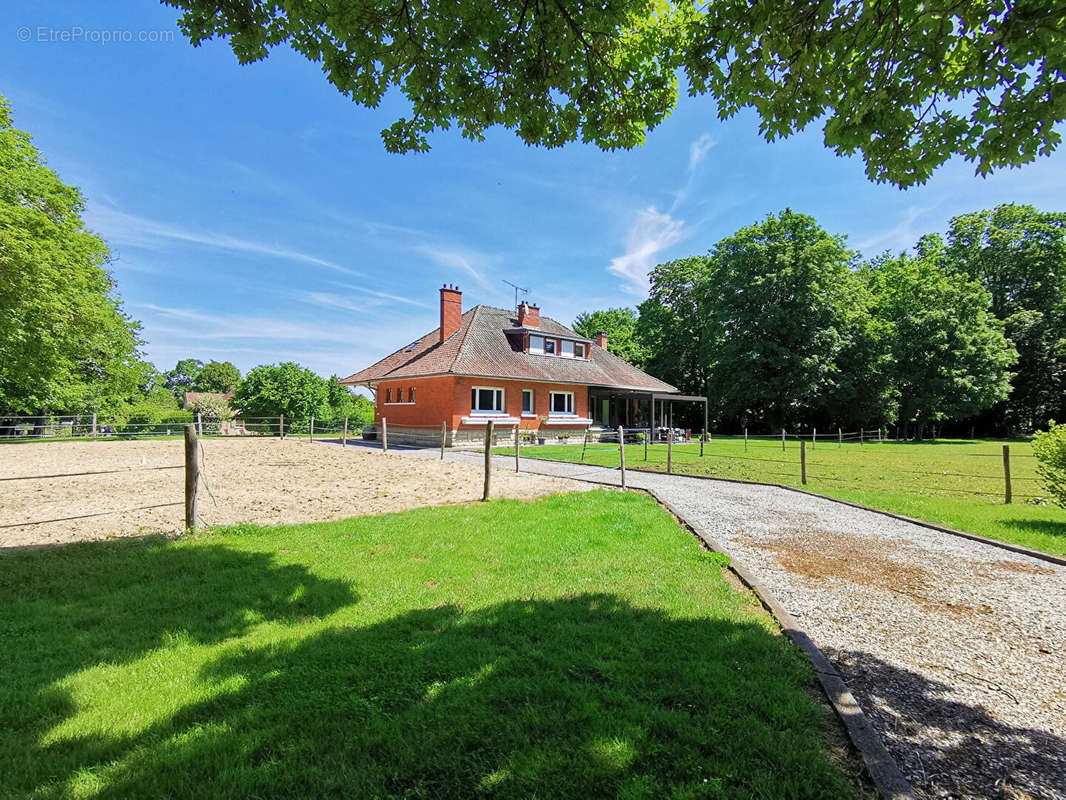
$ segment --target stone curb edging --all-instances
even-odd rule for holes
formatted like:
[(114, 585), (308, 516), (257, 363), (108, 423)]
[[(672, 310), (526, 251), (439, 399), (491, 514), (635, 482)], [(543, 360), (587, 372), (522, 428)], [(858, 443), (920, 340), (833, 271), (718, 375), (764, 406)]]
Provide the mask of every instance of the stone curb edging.
[(789, 639), (806, 654), (829, 702), (844, 726), (849, 738), (859, 752), (879, 795), (887, 800), (914, 800), (915, 796), (910, 785), (848, 688), (843, 678), (806, 632), (770, 591), (724, 549), (700, 526), (691, 522), (679, 511), (652, 489), (639, 489), (652, 497), (709, 548), (729, 558), (729, 569), (753, 592), (763, 605), (776, 619)]
[[(627, 466), (626, 471), (660, 476), (690, 478), (700, 480), (777, 488), (875, 513), (926, 528), (975, 541), (1036, 559), (1066, 567), (1066, 557), (1056, 555), (970, 533), (911, 517), (845, 500), (835, 498), (808, 490), (777, 483), (762, 482), (731, 478), (705, 476), (673, 472), (674, 473)], [(613, 467), (554, 459), (526, 456), (529, 460), (603, 468), (617, 471), (618, 467)]]

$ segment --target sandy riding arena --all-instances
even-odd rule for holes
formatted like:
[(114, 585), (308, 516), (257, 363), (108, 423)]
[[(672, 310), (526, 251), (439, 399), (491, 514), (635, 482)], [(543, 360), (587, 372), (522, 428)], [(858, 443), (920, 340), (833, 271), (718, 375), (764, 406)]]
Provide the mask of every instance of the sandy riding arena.
[[(391, 512), (421, 506), (480, 500), (483, 474), (477, 466), (379, 453), (358, 447), (347, 448), (290, 439), (203, 439), (202, 472), (207, 484), (199, 490), (199, 514), (206, 525), (246, 522), (272, 524), (340, 519), (351, 516)], [(84, 442), (51, 442), (0, 446), (0, 548), (172, 531), (183, 528), (184, 442), (172, 441)], [(587, 484), (556, 478), (515, 474), (500, 470), (493, 473), (493, 497), (525, 498), (587, 488)]]

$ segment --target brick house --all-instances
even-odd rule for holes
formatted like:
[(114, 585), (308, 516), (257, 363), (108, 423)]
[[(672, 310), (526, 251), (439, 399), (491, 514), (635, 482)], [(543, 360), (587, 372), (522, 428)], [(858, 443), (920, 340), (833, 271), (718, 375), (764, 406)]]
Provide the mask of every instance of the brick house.
[(440, 327), (366, 368), (340, 381), (344, 385), (369, 387), (375, 398), (375, 430), (386, 418), (390, 443), (439, 443), (441, 423), (446, 424), (448, 446), (482, 442), (486, 423), (492, 419), (500, 442), (512, 441), (517, 430), (551, 442), (582, 437), (586, 431), (667, 424), (667, 400), (682, 399), (677, 389), (649, 375), (607, 351), (605, 333), (589, 340), (550, 318), (541, 316), (538, 306), (523, 303), (514, 311), (478, 305), (463, 313), (461, 291), (448, 284), (440, 289)]

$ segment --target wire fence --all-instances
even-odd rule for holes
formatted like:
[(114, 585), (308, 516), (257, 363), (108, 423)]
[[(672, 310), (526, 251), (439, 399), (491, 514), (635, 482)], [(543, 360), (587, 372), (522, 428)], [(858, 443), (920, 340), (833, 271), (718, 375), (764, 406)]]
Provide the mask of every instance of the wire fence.
[(231, 419), (213, 418), (190, 412), (176, 412), (158, 420), (147, 420), (136, 417), (98, 416), (93, 414), (16, 416), (0, 417), (0, 441), (13, 442), (39, 440), (95, 440), (182, 437), (185, 426), (195, 424), (199, 436), (282, 436), (343, 435), (345, 430), (354, 435), (363, 427), (343, 418), (323, 419), (286, 419), (283, 415), (273, 416), (238, 417)]
[[(840, 490), (873, 491), (927, 496), (939, 494), (1001, 501), (1044, 502), (1032, 453), (1012, 452), (1009, 444), (1001, 444), (1001, 452), (963, 452), (960, 445), (943, 445), (944, 451), (922, 445), (865, 447), (890, 442), (881, 430), (838, 431), (836, 436), (822, 439), (816, 431), (810, 434), (698, 435), (681, 428), (622, 427), (611, 429), (553, 430), (550, 445), (544, 429), (522, 429), (516, 421), (498, 426), (490, 419), (454, 428), (449, 423), (394, 426), (394, 446), (439, 447), (442, 460), (447, 449), (458, 445), (485, 455), (483, 498), (491, 496), (492, 454), (513, 454), (515, 470), (520, 470), (522, 458), (537, 458), (620, 469), (624, 487), (626, 470), (641, 470)], [(15, 439), (93, 439), (183, 436), (186, 442), (186, 463), (144, 467), (140, 470), (186, 470), (186, 527), (195, 527), (200, 519), (196, 511), (197, 488), (202, 487), (213, 502), (199, 437), (252, 436), (336, 441), (345, 446), (358, 435), (385, 452), (390, 448), (388, 419), (363, 431), (347, 419), (287, 420), (284, 416), (210, 420), (194, 415), (184, 422), (108, 420), (86, 414), (68, 417), (25, 417), (0, 419), (0, 437)], [(1, 482), (55, 480), (130, 471), (111, 469), (0, 477)], [(96, 512), (69, 517), (0, 525), (1, 529), (183, 505), (172, 503)]]
[[(587, 431), (562, 445), (530, 446), (520, 438), (515, 449), (517, 456), (609, 467), (621, 470), (623, 461), (632, 469), (768, 483), (779, 483), (814, 489), (870, 491), (925, 496), (940, 494), (1006, 502), (1022, 501), (1038, 504), (1048, 502), (1035, 468), (1035, 456), (1002, 443), (998, 452), (965, 452), (966, 445), (924, 445), (888, 440), (883, 430), (838, 431), (831, 439), (820, 434), (699, 435), (680, 429), (638, 427)], [(509, 451), (496, 440), (490, 445), (498, 455)], [(869, 448), (866, 444), (898, 446)]]

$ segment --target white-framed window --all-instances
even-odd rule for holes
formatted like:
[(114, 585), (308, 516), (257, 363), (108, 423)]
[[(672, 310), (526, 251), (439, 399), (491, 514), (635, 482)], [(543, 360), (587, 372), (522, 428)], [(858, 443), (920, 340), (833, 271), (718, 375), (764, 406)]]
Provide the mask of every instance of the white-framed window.
[(476, 387), (471, 388), (471, 414), (496, 414), (504, 412), (504, 389), (496, 387)]
[(385, 403), (388, 404), (392, 402), (392, 391), (391, 387), (386, 389)]
[(556, 354), (556, 341), (553, 339), (543, 339), (543, 352), (546, 354)]
[(522, 414), (534, 414), (534, 393), (532, 389), (522, 389)]
[(551, 415), (574, 415), (574, 392), (551, 392), (549, 409)]
[(529, 353), (544, 353), (544, 337), (532, 335), (529, 338)]
[(574, 357), (575, 353), (575, 343), (567, 340), (562, 340), (560, 344), (560, 354), (565, 357)]
[(574, 356), (578, 358), (585, 358), (585, 343), (574, 343)]
[(408, 401), (411, 405), (415, 403), (415, 388), (411, 387), (408, 391)]

